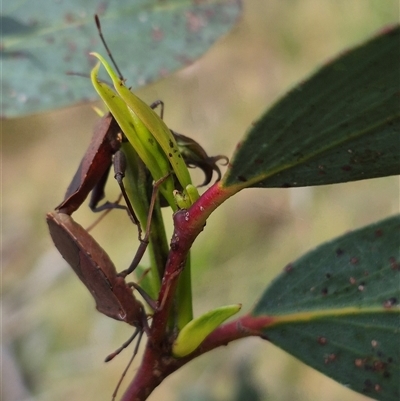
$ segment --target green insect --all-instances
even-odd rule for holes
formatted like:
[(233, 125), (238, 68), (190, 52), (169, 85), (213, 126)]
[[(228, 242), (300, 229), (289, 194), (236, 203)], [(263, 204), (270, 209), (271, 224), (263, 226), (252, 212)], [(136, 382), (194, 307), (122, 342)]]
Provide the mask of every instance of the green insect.
[[(199, 196), (197, 190), (193, 191), (193, 187), (187, 167), (172, 133), (161, 118), (145, 103), (128, 89), (104, 58), (96, 53), (90, 53), (101, 61), (113, 82), (116, 93), (105, 84), (99, 81), (97, 77), (100, 64), (96, 65), (91, 74), (92, 82), (96, 90), (111, 112), (130, 143), (151, 173), (152, 177), (156, 181), (170, 174), (172, 169), (180, 185), (186, 194), (186, 188), (190, 187), (190, 202), (193, 203)], [(173, 210), (178, 208), (173, 193), (175, 189), (174, 180), (171, 175), (159, 189)]]

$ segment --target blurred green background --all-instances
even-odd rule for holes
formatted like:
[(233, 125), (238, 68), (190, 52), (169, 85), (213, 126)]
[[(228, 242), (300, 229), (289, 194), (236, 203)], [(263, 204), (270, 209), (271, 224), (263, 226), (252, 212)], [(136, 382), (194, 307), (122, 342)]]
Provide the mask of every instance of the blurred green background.
[[(96, 312), (90, 295), (56, 251), (48, 234), (44, 216), (60, 202), (90, 139), (96, 116), (88, 104), (21, 119), (2, 121), (2, 364), (2, 400), (108, 400), (132, 352), (132, 347), (106, 366), (104, 358), (130, 336), (132, 329), (127, 325), (111, 320)], [(243, 17), (231, 34), (221, 40), (201, 59), (193, 65), (162, 81), (137, 92), (148, 103), (162, 98), (166, 105), (165, 120), (170, 127), (199, 141), (211, 155), (223, 153), (230, 156), (249, 125), (267, 108), (293, 85), (308, 76), (315, 68), (345, 49), (365, 40), (387, 24), (399, 22), (399, 3), (395, 0), (245, 0)], [(257, 190), (246, 190), (231, 199), (212, 215), (193, 249), (194, 302), (196, 315), (221, 305), (240, 302), (244, 312), (250, 309), (269, 282), (286, 264), (321, 242), (394, 213), (399, 210), (399, 183), (398, 176), (352, 183), (312, 188)], [(356, 394), (309, 368), (267, 342), (256, 339), (245, 339), (203, 356), (167, 379), (151, 396), (149, 400), (200, 400), (207, 401), (257, 400), (255, 393), (250, 397), (237, 397), (241, 385), (256, 389), (260, 400), (286, 401), (339, 400), (367, 400), (363, 396)], [(136, 247), (136, 233), (123, 212), (113, 211), (92, 232), (121, 270), (127, 266)], [(85, 227), (96, 218), (85, 208), (81, 208), (73, 217)], [(110, 200), (118, 195), (117, 184), (110, 182), (108, 190)], [(122, 387), (127, 385), (135, 369), (134, 362)], [(121, 46), (129, 46), (129, 38), (121, 38)], [(170, 220), (170, 211), (164, 214)]]

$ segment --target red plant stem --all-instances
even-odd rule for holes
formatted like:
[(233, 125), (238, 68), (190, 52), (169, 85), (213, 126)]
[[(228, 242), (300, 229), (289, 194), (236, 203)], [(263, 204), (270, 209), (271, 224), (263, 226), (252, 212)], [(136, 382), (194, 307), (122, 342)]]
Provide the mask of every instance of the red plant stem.
[(230, 190), (222, 187), (219, 181), (211, 187), (187, 210), (180, 210), (174, 214), (174, 232), (171, 241), (169, 254), (162, 282), (158, 300), (159, 310), (155, 312), (153, 317), (152, 332), (152, 341), (156, 346), (161, 344), (164, 339), (166, 327), (178, 281), (180, 273), (184, 267), (187, 255), (195, 239), (203, 229), (207, 219), (213, 211), (234, 193)]
[(153, 316), (149, 339), (146, 348), (141, 365), (134, 379), (123, 397), (121, 401), (144, 401), (152, 391), (161, 383), (164, 378), (195, 357), (221, 345), (225, 345), (233, 340), (255, 334), (251, 325), (255, 323), (252, 317), (249, 322), (243, 318), (219, 328), (210, 335), (198, 350), (186, 358), (178, 359), (171, 356), (171, 339), (166, 336), (167, 324), (180, 274), (183, 270), (188, 253), (195, 239), (203, 229), (207, 219), (213, 211), (234, 193), (238, 192), (237, 188), (224, 188), (219, 181), (211, 187), (187, 210), (180, 210), (174, 214), (174, 231), (171, 241), (169, 254), (162, 282), (158, 300), (158, 307)]
[(131, 383), (124, 395), (121, 401), (141, 401), (146, 400), (153, 390), (168, 376), (193, 359), (220, 346), (224, 346), (233, 341), (242, 338), (250, 336), (262, 336), (262, 329), (272, 322), (274, 319), (264, 316), (259, 318), (246, 315), (236, 320), (219, 327), (205, 339), (199, 348), (187, 357), (178, 359), (168, 354), (161, 355), (155, 348), (149, 346), (147, 347), (140, 367), (134, 379)]

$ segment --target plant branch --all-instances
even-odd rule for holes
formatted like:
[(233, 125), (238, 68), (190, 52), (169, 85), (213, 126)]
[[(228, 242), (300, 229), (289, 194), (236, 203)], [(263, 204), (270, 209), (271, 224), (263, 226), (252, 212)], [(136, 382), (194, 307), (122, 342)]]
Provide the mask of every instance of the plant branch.
[(247, 315), (240, 318), (219, 327), (207, 337), (199, 348), (187, 357), (178, 359), (173, 357), (170, 353), (166, 353), (160, 354), (157, 349), (151, 346), (151, 340), (148, 344), (140, 367), (134, 379), (131, 383), (124, 395), (121, 401), (144, 401), (160, 383), (168, 376), (195, 358), (221, 346), (226, 346), (231, 342), (239, 339), (251, 336), (263, 337), (262, 330), (274, 319), (267, 317), (255, 317)]
[(245, 320), (240, 323), (236, 322), (221, 327), (214, 332), (217, 337), (209, 336), (212, 340), (207, 339), (200, 348), (187, 358), (177, 359), (171, 356), (171, 345), (173, 341), (174, 334), (167, 334), (167, 326), (180, 275), (184, 268), (188, 254), (195, 239), (203, 230), (207, 219), (215, 209), (236, 192), (238, 189), (224, 188), (219, 181), (208, 189), (189, 209), (177, 211), (173, 216), (174, 224), (174, 230), (170, 245), (170, 249), (158, 299), (158, 307), (153, 316), (149, 339), (146, 348), (141, 365), (134, 379), (121, 401), (145, 400), (152, 391), (161, 383), (164, 378), (195, 357), (221, 345), (225, 345), (235, 339), (251, 335), (257, 335), (252, 330), (242, 329), (246, 327)]
[(180, 210), (175, 213), (173, 217), (174, 223), (174, 230), (170, 245), (170, 250), (162, 282), (158, 300), (159, 309), (155, 313), (153, 317), (152, 332), (152, 336), (151, 341), (155, 344), (161, 344), (164, 338), (167, 322), (174, 297), (180, 274), (184, 268), (187, 256), (195, 239), (201, 232), (204, 228), (207, 219), (215, 209), (233, 194), (232, 190), (225, 188), (224, 189), (219, 182), (210, 187), (188, 210)]

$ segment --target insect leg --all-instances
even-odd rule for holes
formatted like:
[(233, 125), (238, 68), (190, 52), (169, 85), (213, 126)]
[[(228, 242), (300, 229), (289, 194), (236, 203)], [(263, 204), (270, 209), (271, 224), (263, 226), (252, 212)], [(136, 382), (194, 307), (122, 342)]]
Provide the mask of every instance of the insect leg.
[(169, 174), (153, 183), (153, 189), (150, 203), (149, 208), (147, 222), (146, 226), (145, 235), (139, 246), (139, 247), (129, 268), (117, 274), (125, 278), (129, 274), (135, 270), (143, 256), (147, 248), (149, 241), (150, 232), (151, 226), (151, 220), (153, 213), (157, 197), (159, 186), (168, 178)]
[(131, 358), (128, 364), (123, 372), (117, 385), (114, 391), (112, 396), (112, 400), (115, 400), (117, 393), (122, 382), (125, 376), (135, 357), (137, 355), (142, 336), (144, 331), (138, 328), (130, 339), (125, 343), (117, 350), (114, 353), (107, 357), (105, 361), (107, 362), (114, 358), (117, 355), (133, 341), (139, 333), (139, 337), (133, 353)]
[(114, 167), (115, 177), (120, 187), (123, 196), (127, 206), (128, 212), (133, 222), (137, 225), (138, 229), (138, 238), (141, 244), (141, 246), (143, 243), (146, 249), (148, 242), (148, 238), (142, 239), (142, 230), (140, 222), (135, 213), (125, 189), (125, 187), (123, 183), (123, 179), (125, 175), (126, 165), (126, 159), (124, 153), (121, 151), (119, 151), (114, 154)]
[(164, 102), (161, 100), (157, 100), (150, 104), (150, 108), (154, 110), (156, 107), (160, 106), (160, 118), (163, 119), (164, 109)]

